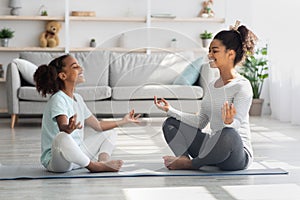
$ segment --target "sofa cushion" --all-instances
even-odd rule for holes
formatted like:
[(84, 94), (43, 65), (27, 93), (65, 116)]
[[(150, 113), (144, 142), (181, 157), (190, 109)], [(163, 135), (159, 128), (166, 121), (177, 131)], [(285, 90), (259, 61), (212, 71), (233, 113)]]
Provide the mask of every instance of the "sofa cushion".
[(83, 97), (84, 101), (93, 101), (106, 99), (111, 97), (111, 88), (108, 86), (84, 86), (80, 87), (77, 87), (74, 91), (78, 93)]
[(34, 74), (37, 68), (38, 67), (34, 64), (26, 60), (18, 58), (17, 58), (12, 61), (14, 63), (15, 63), (23, 79), (32, 85), (36, 85), (35, 84), (33, 77)]
[[(79, 87), (84, 86), (108, 86), (108, 79), (109, 81), (108, 72), (109, 70), (108, 65), (110, 57), (110, 51), (94, 51), (92, 52), (81, 52), (71, 53), (69, 54), (76, 58), (78, 62), (84, 69), (84, 73), (86, 82), (79, 85)], [(49, 64), (53, 59), (59, 57), (65, 53), (33, 52), (21, 52), (19, 56), (21, 58), (31, 62), (38, 66), (45, 64)]]
[(119, 86), (133, 86), (147, 84), (164, 84), (171, 85), (176, 78), (188, 65), (194, 58), (194, 52), (172, 52), (174, 53), (166, 52), (160, 53), (154, 52), (149, 55), (144, 53), (135, 53), (129, 52), (125, 53), (121, 53), (111, 52), (110, 69), (110, 86), (114, 87)]
[(173, 84), (176, 85), (193, 85), (197, 80), (200, 74), (202, 63), (203, 65), (203, 57), (199, 57), (187, 66), (183, 72), (174, 80)]
[(197, 86), (175, 85), (143, 85), (139, 86), (135, 86), (119, 87), (114, 87), (112, 93), (112, 99), (117, 100), (130, 100), (149, 99), (153, 99), (155, 95), (156, 96), (160, 98), (162, 97), (168, 99), (201, 99), (203, 95), (203, 91), (201, 87)]
[(35, 87), (25, 86), (18, 88), (18, 97), (20, 100), (37, 101), (47, 101), (49, 99), (50, 95), (47, 95), (47, 97), (42, 97), (37, 91)]
[[(106, 99), (111, 97), (111, 88), (107, 86), (97, 86), (93, 87), (86, 86), (82, 87), (77, 87), (75, 91), (81, 95), (83, 97), (84, 101), (90, 101), (101, 100)], [(47, 95), (47, 98), (43, 97), (37, 92), (35, 87), (31, 87), (25, 86), (24, 87), (20, 87), (18, 91), (18, 95), (19, 99), (23, 100), (34, 101), (46, 101), (49, 99), (50, 95)]]
[(43, 64), (49, 64), (49, 62), (55, 58), (60, 56), (64, 54), (65, 53), (43, 52), (20, 52), (19, 57), (19, 58), (24, 59), (33, 63), (38, 66), (39, 66)]
[(78, 52), (74, 54), (75, 58), (77, 59), (79, 64), (84, 68), (84, 75), (86, 80), (85, 83), (78, 85), (78, 87), (85, 86), (108, 86), (109, 80), (109, 66), (110, 52), (108, 51), (94, 51), (90, 52)]

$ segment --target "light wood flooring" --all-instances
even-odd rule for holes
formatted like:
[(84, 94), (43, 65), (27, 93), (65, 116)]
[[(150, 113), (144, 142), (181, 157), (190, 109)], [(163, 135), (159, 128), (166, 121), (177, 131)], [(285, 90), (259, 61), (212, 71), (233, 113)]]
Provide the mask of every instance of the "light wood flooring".
[[(209, 177), (145, 177), (84, 179), (55, 179), (0, 181), (0, 200), (7, 200), (20, 199), (24, 200), (43, 199), (64, 199), (131, 200), (150, 200), (168, 199), (173, 200), (178, 199), (182, 200), (189, 199), (214, 200), (280, 200), (300, 200), (300, 127), (270, 119), (270, 117), (251, 117), (251, 127), (253, 135), (253, 144), (255, 155), (255, 161), (269, 167), (280, 167), (290, 172), (288, 175), (243, 176)], [(37, 118), (20, 118), (15, 128), (10, 130), (9, 118), (0, 118), (0, 164), (5, 165), (26, 165), (39, 163), (40, 149), (40, 132), (41, 120)], [(124, 159), (125, 163), (130, 160), (154, 160), (161, 161), (161, 157), (166, 154), (171, 154), (162, 137), (161, 126), (164, 118), (145, 118), (139, 126), (131, 126), (119, 128), (119, 136), (116, 150), (112, 157)], [(92, 130), (86, 129), (87, 135)]]

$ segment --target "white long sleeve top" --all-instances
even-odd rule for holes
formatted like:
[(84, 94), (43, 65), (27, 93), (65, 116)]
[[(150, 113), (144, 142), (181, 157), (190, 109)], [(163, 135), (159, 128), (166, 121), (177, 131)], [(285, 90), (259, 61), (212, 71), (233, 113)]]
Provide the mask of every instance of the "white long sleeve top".
[[(205, 139), (203, 144), (202, 149), (209, 146), (212, 148), (212, 145), (208, 143), (214, 143), (216, 142), (211, 140), (212, 136), (216, 134), (219, 135), (224, 127), (229, 127), (233, 128), (240, 134), (244, 147), (246, 151), (249, 156), (250, 160), (249, 165), (253, 159), (253, 152), (251, 142), (251, 135), (249, 121), (249, 110), (251, 105), (253, 93), (252, 92), (252, 88), (249, 81), (245, 78), (238, 74), (239, 75), (230, 82), (222, 87), (217, 88), (215, 85), (216, 80), (212, 81), (208, 86), (207, 92), (204, 96), (200, 108), (201, 108), (199, 114), (195, 114), (185, 113), (175, 109), (171, 105), (167, 114), (185, 123), (197, 128), (202, 129), (206, 127), (209, 122), (211, 131), (210, 135)], [(232, 123), (230, 124), (224, 124), (222, 117), (222, 113), (221, 109), (226, 101), (229, 103), (233, 103), (235, 107), (237, 112)], [(208, 148), (206, 151), (210, 151)], [(203, 152), (205, 155), (205, 150)]]

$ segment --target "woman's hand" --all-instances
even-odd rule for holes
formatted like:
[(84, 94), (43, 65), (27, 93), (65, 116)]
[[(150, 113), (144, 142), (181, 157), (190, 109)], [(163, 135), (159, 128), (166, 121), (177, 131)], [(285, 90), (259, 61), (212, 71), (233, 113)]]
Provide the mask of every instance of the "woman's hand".
[(154, 96), (154, 103), (158, 109), (162, 110), (166, 112), (170, 111), (169, 110), (169, 106), (170, 106), (168, 102), (163, 98), (162, 98), (159, 100), (158, 101), (156, 96)]
[(122, 121), (126, 124), (127, 123), (139, 123), (140, 121), (138, 120), (141, 115), (140, 114), (136, 115), (134, 109), (132, 109), (129, 113), (125, 115)]
[(233, 122), (234, 118), (234, 117), (236, 114), (236, 109), (233, 104), (233, 103), (229, 105), (228, 101), (226, 101), (223, 106), (222, 109), (222, 117), (224, 124), (231, 124)]

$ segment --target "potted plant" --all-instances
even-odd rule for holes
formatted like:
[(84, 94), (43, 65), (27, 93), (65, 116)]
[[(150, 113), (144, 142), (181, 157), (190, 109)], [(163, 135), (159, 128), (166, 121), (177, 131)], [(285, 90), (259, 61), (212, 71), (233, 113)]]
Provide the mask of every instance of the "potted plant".
[(90, 41), (90, 47), (96, 47), (96, 41), (93, 37)]
[(0, 43), (2, 47), (7, 47), (8, 45), (9, 38), (10, 39), (14, 37), (14, 31), (13, 31), (8, 28), (4, 28), (0, 30)]
[(212, 33), (207, 31), (206, 29), (204, 32), (200, 34), (200, 37), (202, 41), (202, 45), (204, 48), (208, 47), (210, 43), (213, 36), (213, 35)]
[(261, 99), (260, 97), (263, 85), (266, 78), (268, 78), (268, 68), (267, 63), (268, 65), (267, 54), (267, 46), (257, 49), (253, 55), (249, 54), (247, 54), (246, 58), (243, 64), (240, 69), (240, 74), (242, 75), (249, 80), (252, 87), (253, 95), (253, 99), (249, 114), (253, 116), (260, 116), (261, 114), (262, 106), (264, 99)]

